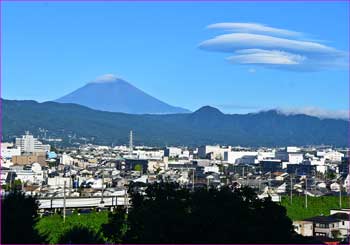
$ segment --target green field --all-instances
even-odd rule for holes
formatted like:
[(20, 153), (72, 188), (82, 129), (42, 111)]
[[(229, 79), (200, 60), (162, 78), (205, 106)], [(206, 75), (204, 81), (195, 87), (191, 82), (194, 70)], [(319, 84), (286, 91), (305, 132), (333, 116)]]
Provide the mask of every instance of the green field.
[[(89, 214), (74, 214), (66, 217), (66, 221), (64, 225), (62, 216), (58, 214), (41, 218), (38, 222), (36, 226), (37, 229), (41, 235), (47, 236), (49, 244), (57, 243), (59, 237), (68, 229), (76, 225), (87, 227), (97, 232), (100, 232), (101, 225), (108, 222), (108, 214), (107, 210), (102, 212), (93, 212)], [(330, 209), (335, 209), (339, 208), (339, 197), (334, 196), (314, 197), (308, 197), (308, 208), (305, 208), (305, 196), (293, 196), (293, 202), (291, 205), (289, 196), (283, 196), (281, 204), (287, 209), (287, 215), (293, 220), (300, 220), (311, 217), (321, 215), (329, 215)], [(350, 197), (342, 197), (342, 208), (350, 208)]]
[(39, 232), (40, 236), (41, 235), (47, 236), (48, 242), (52, 244), (57, 243), (59, 236), (71, 227), (76, 225), (80, 225), (91, 229), (99, 233), (100, 228), (102, 224), (107, 223), (108, 219), (108, 214), (107, 210), (102, 212), (93, 212), (89, 214), (80, 214), (82, 215), (74, 214), (66, 217), (66, 221), (67, 222), (63, 223), (63, 218), (58, 214), (41, 218), (37, 223), (36, 228)]
[[(308, 197), (308, 208), (305, 208), (305, 196), (293, 196), (293, 202), (291, 205), (289, 196), (282, 196), (281, 204), (287, 209), (287, 215), (293, 220), (300, 220), (311, 217), (321, 215), (330, 215), (330, 209), (339, 209), (339, 197), (335, 196), (312, 197)], [(350, 208), (350, 197), (348, 196), (342, 198), (342, 208)]]

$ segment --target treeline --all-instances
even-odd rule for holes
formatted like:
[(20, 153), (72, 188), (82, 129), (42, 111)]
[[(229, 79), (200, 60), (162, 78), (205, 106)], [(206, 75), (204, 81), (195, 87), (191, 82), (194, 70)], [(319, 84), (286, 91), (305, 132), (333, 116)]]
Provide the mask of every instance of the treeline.
[[(37, 211), (38, 205), (34, 197), (25, 197), (21, 192), (13, 192), (2, 200), (2, 243), (130, 243), (303, 243), (312, 242), (295, 234), (293, 230), (292, 221), (287, 217), (285, 208), (279, 204), (273, 202), (269, 199), (258, 199), (256, 193), (248, 187), (234, 190), (225, 187), (220, 190), (212, 189), (198, 189), (193, 192), (172, 183), (156, 183), (148, 186), (142, 193), (138, 186), (131, 186), (129, 190), (132, 200), (132, 208), (127, 209), (119, 208), (113, 212), (108, 213), (108, 217), (93, 228), (91, 224), (87, 225), (83, 222), (72, 223), (54, 236), (50, 235), (50, 229), (38, 229), (38, 219)], [(55, 218), (57, 222), (57, 230), (61, 225), (62, 219)], [(55, 224), (51, 222), (51, 227), (55, 230)]]

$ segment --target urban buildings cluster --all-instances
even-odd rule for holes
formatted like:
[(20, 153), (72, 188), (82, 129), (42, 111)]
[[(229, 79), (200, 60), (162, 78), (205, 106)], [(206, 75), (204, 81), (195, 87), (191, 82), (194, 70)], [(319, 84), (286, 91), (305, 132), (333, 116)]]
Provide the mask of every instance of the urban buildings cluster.
[[(173, 146), (161, 148), (145, 146), (133, 146), (133, 135), (130, 131), (130, 142), (128, 146), (105, 146), (85, 144), (74, 147), (57, 148), (53, 149), (27, 133), (13, 142), (1, 143), (1, 186), (9, 186), (17, 184), (27, 195), (37, 195), (39, 202), (39, 208), (42, 213), (52, 212), (65, 208), (69, 209), (86, 208), (113, 208), (118, 205), (129, 206), (129, 199), (126, 188), (132, 183), (142, 186), (146, 184), (161, 181), (176, 182), (189, 189), (202, 188), (221, 188), (226, 185), (236, 188), (247, 185), (257, 191), (259, 198), (271, 197), (273, 201), (280, 201), (282, 195), (288, 195), (291, 199), (296, 195), (301, 195), (317, 197), (328, 195), (349, 195), (350, 191), (349, 158), (347, 154), (348, 149), (337, 149), (327, 146), (321, 146), (297, 147), (293, 146), (278, 148), (253, 148), (234, 146), (211, 146), (207, 145), (194, 148)], [(349, 209), (330, 210), (329, 215), (314, 217), (298, 221), (294, 221), (295, 231), (304, 236), (324, 236), (330, 238), (341, 237), (346, 238), (350, 235)], [(6, 194), (6, 188), (2, 188), (2, 195)]]

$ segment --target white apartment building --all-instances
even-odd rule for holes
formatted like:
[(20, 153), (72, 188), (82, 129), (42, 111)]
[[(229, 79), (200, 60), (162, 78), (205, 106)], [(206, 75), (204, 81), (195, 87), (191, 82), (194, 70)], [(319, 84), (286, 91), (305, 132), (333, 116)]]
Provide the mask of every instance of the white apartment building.
[(34, 137), (32, 134), (31, 136), (27, 130), (26, 133), (26, 134), (21, 137), (23, 138), (16, 138), (15, 142), (15, 146), (20, 148), (22, 153), (29, 153), (42, 152), (46, 152), (50, 151), (50, 145), (45, 145), (43, 144), (35, 138)]
[(14, 172), (16, 176), (17, 177), (14, 178), (19, 180), (23, 183), (27, 183), (28, 182), (34, 184), (41, 184), (45, 179), (45, 174), (41, 167), (39, 163), (33, 163), (31, 169), (29, 170), (25, 170), (18, 168), (13, 168), (9, 170), (3, 170), (1, 174), (1, 180), (3, 184), (9, 172)]
[(225, 161), (232, 164), (240, 162), (239, 161), (239, 160), (245, 157), (251, 156), (252, 157), (256, 157), (258, 156), (258, 152), (248, 151), (226, 151), (228, 152), (224, 152), (224, 161)]
[(204, 167), (204, 173), (211, 172), (218, 173), (219, 175), (219, 167), (217, 166), (208, 166)]
[(314, 158), (310, 158), (304, 161), (305, 164), (314, 165), (316, 166), (316, 171), (324, 174), (325, 173), (327, 169), (327, 165), (325, 163), (325, 159), (323, 158), (312, 157)]
[(333, 151), (329, 151), (325, 153), (324, 158), (331, 161), (332, 162), (341, 162), (342, 158), (343, 156), (344, 158), (344, 154), (336, 151), (331, 150)]
[(66, 187), (70, 187), (72, 179), (69, 177), (56, 176), (54, 177), (46, 179), (48, 180), (48, 186), (51, 188), (63, 188), (64, 186), (65, 181), (66, 183)]
[(286, 151), (289, 153), (295, 153), (300, 152), (300, 148), (299, 147), (289, 146), (287, 148), (286, 146)]
[(164, 156), (171, 157), (179, 157), (182, 153), (182, 149), (177, 147), (167, 147), (164, 151)]
[(283, 162), (288, 162), (288, 164), (298, 164), (303, 162), (304, 158), (303, 153), (301, 153), (297, 147), (287, 147), (286, 149), (282, 150), (278, 150), (275, 155), (276, 155), (276, 159), (278, 159), (282, 161)]
[(274, 159), (276, 155), (275, 152), (275, 150), (271, 150), (273, 151), (258, 151), (257, 160), (259, 161), (267, 159)]
[(4, 159), (11, 159), (13, 155), (14, 156), (18, 156), (21, 155), (21, 151), (20, 147), (14, 147), (12, 143), (2, 143), (1, 146), (1, 157)]
[(64, 165), (73, 165), (75, 161), (74, 160), (72, 157), (65, 153), (63, 153), (60, 158), (60, 163)]
[(322, 151), (318, 151), (316, 152), (316, 156), (325, 158), (326, 159), (332, 162), (341, 162), (342, 157), (344, 157), (344, 154), (331, 149), (329, 149)]
[(209, 145), (204, 145), (206, 146), (200, 146), (198, 149), (198, 156), (203, 159), (210, 155), (210, 159), (224, 159), (224, 156), (226, 152), (230, 152), (231, 151), (231, 147), (224, 148), (220, 147), (220, 145), (213, 146)]
[(139, 159), (156, 159), (160, 160), (162, 159), (164, 155), (162, 150), (154, 151), (136, 150), (138, 151), (133, 151), (134, 155), (135, 153), (137, 157)]

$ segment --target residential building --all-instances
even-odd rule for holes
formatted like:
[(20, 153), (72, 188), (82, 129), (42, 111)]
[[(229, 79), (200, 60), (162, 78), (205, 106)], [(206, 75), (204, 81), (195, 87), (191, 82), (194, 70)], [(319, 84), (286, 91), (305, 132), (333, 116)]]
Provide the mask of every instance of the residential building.
[(16, 147), (11, 143), (1, 143), (1, 155), (2, 159), (11, 159), (13, 155), (14, 156), (18, 156), (21, 155), (21, 151), (20, 147)]
[(50, 145), (47, 145), (43, 144), (35, 138), (34, 137), (32, 134), (31, 136), (27, 130), (25, 135), (24, 135), (20, 138), (16, 138), (15, 143), (16, 147), (18, 147), (20, 148), (22, 153), (31, 153), (42, 152), (46, 152), (50, 151)]
[(16, 156), (12, 156), (12, 163), (15, 165), (26, 165), (34, 163), (38, 163), (41, 165), (46, 165), (46, 155), (43, 151), (42, 153), (36, 152), (38, 153), (20, 155)]
[(164, 156), (171, 157), (179, 157), (182, 153), (182, 149), (177, 147), (166, 147), (168, 148), (164, 149)]

